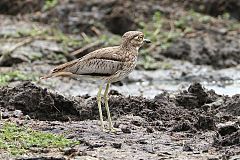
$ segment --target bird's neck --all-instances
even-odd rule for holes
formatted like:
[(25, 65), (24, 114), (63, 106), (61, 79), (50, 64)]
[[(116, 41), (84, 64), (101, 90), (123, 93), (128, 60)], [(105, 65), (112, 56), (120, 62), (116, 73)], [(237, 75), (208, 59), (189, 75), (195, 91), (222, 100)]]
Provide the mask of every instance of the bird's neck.
[(139, 47), (137, 47), (126, 45), (125, 46), (121, 45), (120, 44), (120, 49), (126, 53), (126, 54), (123, 55), (125, 56), (127, 57), (125, 57), (127, 61), (131, 61), (135, 62), (137, 60)]
[(120, 47), (121, 49), (126, 50), (129, 52), (137, 52), (137, 55), (140, 47), (138, 46), (134, 46), (127, 44), (121, 44)]

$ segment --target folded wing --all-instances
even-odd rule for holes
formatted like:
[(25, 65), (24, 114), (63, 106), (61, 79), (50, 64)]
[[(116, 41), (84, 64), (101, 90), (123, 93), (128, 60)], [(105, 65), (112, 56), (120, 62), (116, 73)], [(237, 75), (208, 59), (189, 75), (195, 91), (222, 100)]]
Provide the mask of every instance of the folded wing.
[(118, 47), (113, 47), (109, 48), (106, 48), (100, 49), (90, 53), (83, 57), (66, 63), (61, 65), (54, 68), (50, 74), (42, 78), (47, 78), (57, 76), (63, 76), (80, 75), (101, 76), (109, 76), (114, 74), (119, 70), (122, 68), (124, 62), (122, 62), (121, 52)]

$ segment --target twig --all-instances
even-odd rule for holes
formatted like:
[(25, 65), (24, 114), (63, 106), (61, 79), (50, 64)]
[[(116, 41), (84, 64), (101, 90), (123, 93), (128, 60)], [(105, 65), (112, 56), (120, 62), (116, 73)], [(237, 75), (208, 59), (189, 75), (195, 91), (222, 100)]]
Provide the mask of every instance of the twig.
[(101, 31), (97, 28), (94, 26), (90, 28), (92, 29), (91, 30), (98, 36), (102, 35), (101, 34)]
[(26, 38), (26, 39), (18, 43), (14, 46), (5, 52), (4, 52), (0, 58), (0, 66), (10, 57), (11, 53), (12, 53), (18, 48), (31, 42), (32, 42), (33, 38), (29, 37), (31, 38)]

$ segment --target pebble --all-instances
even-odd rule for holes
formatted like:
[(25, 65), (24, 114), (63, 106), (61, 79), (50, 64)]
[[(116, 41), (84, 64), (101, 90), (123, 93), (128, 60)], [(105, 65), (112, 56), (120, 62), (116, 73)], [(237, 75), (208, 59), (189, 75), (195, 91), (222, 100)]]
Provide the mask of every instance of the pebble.
[(113, 148), (120, 149), (122, 147), (122, 143), (119, 143), (115, 142), (113, 143), (112, 144)]
[(129, 127), (122, 127), (121, 129), (123, 133), (131, 133), (131, 131)]

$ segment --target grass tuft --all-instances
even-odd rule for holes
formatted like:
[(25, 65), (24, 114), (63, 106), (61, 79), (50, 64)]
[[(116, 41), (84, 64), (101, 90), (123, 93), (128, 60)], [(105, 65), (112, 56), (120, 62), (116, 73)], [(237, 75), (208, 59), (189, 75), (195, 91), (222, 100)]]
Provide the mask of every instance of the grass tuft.
[(27, 152), (31, 147), (46, 148), (60, 148), (72, 146), (78, 144), (79, 142), (67, 139), (62, 135), (58, 135), (50, 133), (48, 133), (40, 131), (36, 131), (32, 129), (27, 127), (17, 126), (16, 124), (12, 123), (6, 122), (2, 127), (0, 130), (0, 149), (7, 150), (10, 154), (15, 155), (21, 155)]
[(9, 82), (14, 81), (19, 81), (32, 80), (36, 80), (36, 78), (37, 80), (36, 75), (32, 74), (27, 74), (20, 71), (15, 70), (17, 71), (13, 71), (2, 73), (0, 75), (0, 86), (4, 86), (8, 84)]

